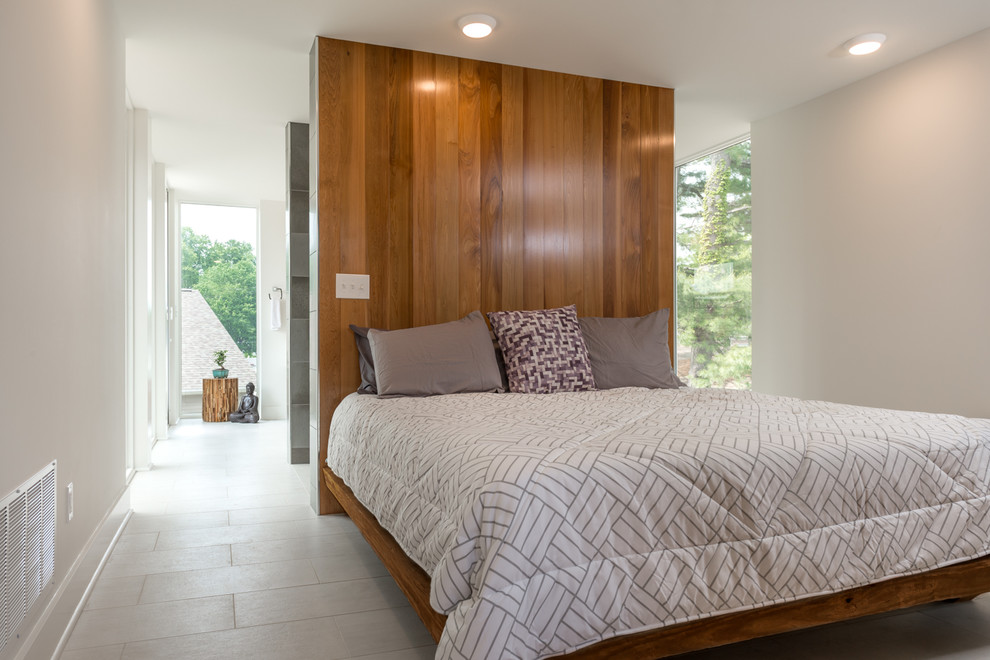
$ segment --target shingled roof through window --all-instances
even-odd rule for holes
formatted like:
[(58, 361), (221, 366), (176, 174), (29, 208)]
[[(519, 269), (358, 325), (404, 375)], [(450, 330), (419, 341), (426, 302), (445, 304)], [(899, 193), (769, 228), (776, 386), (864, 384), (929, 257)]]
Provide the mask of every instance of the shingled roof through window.
[(212, 371), (215, 367), (212, 355), (215, 350), (222, 349), (228, 350), (226, 365), (230, 378), (238, 378), (241, 390), (249, 382), (257, 383), (256, 369), (240, 350), (200, 292), (193, 289), (183, 289), (181, 298), (182, 312), (182, 392), (197, 392), (202, 390), (202, 378), (212, 378)]

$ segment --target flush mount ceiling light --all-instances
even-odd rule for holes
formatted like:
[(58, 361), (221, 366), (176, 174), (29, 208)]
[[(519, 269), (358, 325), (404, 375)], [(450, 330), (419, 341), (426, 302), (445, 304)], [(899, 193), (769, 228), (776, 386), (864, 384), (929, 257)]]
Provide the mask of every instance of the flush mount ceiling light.
[(458, 26), (465, 35), (471, 38), (479, 39), (486, 37), (491, 34), (497, 23), (495, 18), (489, 15), (483, 14), (473, 14), (462, 17), (458, 22)]
[(886, 39), (886, 35), (882, 33), (867, 33), (856, 37), (846, 42), (843, 46), (851, 55), (863, 55), (875, 52), (882, 46)]

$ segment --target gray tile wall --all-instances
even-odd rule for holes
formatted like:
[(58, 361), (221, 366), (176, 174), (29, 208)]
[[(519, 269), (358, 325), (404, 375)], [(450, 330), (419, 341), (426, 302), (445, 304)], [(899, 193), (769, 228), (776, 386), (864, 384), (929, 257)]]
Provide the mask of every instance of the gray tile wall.
[(309, 184), (309, 124), (291, 122), (286, 125), (287, 212), (286, 217), (287, 292), (289, 297), (287, 322), (289, 338), (287, 387), (288, 397), (288, 459), (291, 464), (310, 462), (310, 418), (309, 287)]

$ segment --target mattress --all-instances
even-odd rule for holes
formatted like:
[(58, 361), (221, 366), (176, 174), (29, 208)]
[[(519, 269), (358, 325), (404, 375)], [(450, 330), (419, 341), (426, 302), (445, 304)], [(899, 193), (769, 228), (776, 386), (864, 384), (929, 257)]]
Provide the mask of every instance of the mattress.
[(431, 605), (448, 616), (437, 658), (538, 658), (558, 655), (612, 636), (833, 592), (990, 555), (990, 420), (877, 409), (718, 389), (627, 389), (546, 395), (474, 394), (388, 399), (350, 394), (338, 407), (331, 426), (327, 462), (415, 562), (431, 575)]

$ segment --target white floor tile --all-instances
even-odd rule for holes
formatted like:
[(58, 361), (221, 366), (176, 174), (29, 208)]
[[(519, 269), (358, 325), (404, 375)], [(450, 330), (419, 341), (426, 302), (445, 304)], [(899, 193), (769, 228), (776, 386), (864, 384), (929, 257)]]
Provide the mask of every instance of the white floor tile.
[(292, 467), (300, 481), (304, 486), (308, 487), (311, 476), (309, 464), (294, 464)]
[(359, 656), (353, 656), (353, 660), (434, 660), (436, 652), (436, 645), (431, 645), (386, 652)]
[(300, 491), (261, 495), (233, 497), (211, 500), (199, 500), (177, 501), (170, 502), (166, 509), (169, 514), (180, 514), (239, 509), (254, 509), (269, 506), (277, 507), (305, 504), (309, 501), (308, 493)]
[(276, 481), (259, 481), (258, 483), (243, 485), (233, 485), (228, 487), (228, 497), (247, 497), (285, 493), (291, 493), (306, 492), (303, 486), (294, 475), (290, 473), (283, 479)]
[(139, 602), (148, 603), (280, 588), (318, 583), (319, 579), (316, 572), (308, 560), (291, 561), (256, 564), (150, 575), (146, 577), (144, 586)]
[(407, 601), (392, 579), (388, 577), (346, 581), (238, 594), (234, 595), (237, 627), (244, 627), (271, 623), (324, 617), (369, 610), (404, 606)]
[(902, 613), (875, 617), (824, 626), (683, 655), (683, 660), (765, 660), (769, 658), (799, 658), (803, 660), (931, 660), (947, 658), (962, 659), (990, 658), (990, 641), (987, 637), (930, 617), (913, 608)]
[(239, 660), (330, 660), (346, 658), (348, 654), (332, 618), (323, 618), (207, 633), (149, 641), (127, 643), (122, 658), (129, 660), (216, 660), (220, 658), (235, 658)]
[(214, 597), (107, 609), (87, 610), (82, 613), (69, 640), (67, 648), (74, 649), (108, 645), (131, 641), (151, 639), (233, 628), (235, 623), (232, 596)]
[(271, 507), (256, 509), (241, 509), (228, 512), (230, 525), (254, 524), (310, 519), (318, 517), (310, 505), (306, 504), (281, 507)]
[(226, 511), (213, 511), (204, 513), (179, 515), (156, 515), (137, 513), (133, 514), (126, 528), (126, 533), (131, 534), (146, 532), (182, 529), (191, 529), (222, 526), (228, 524), (228, 516)]
[(351, 532), (355, 531), (349, 520), (326, 516), (302, 520), (274, 522), (251, 525), (236, 525), (190, 530), (173, 530), (161, 532), (158, 539), (156, 549), (162, 550), (213, 545), (256, 542), (298, 538), (310, 536), (322, 536), (338, 532)]
[(126, 534), (121, 536), (113, 550), (113, 554), (127, 554), (139, 552), (149, 552), (154, 550), (158, 537), (158, 532), (148, 532), (150, 533)]
[(346, 645), (354, 657), (416, 647), (428, 646), (435, 649), (432, 638), (410, 606), (378, 610), (336, 616), (336, 622)]
[(185, 485), (176, 485), (167, 496), (169, 500), (173, 502), (184, 501), (192, 501), (211, 500), (221, 498), (225, 498), (229, 496), (229, 488), (225, 485), (221, 485), (202, 487), (192, 487)]
[[(990, 594), (984, 594), (971, 601), (951, 603), (941, 603), (918, 608), (918, 611), (936, 619), (965, 629), (984, 636), (990, 636)], [(986, 655), (990, 659), (990, 649)]]
[(111, 607), (122, 607), (138, 604), (145, 581), (145, 575), (114, 578), (101, 575), (86, 604), (85, 609), (99, 609)]
[(104, 646), (72, 650), (67, 650), (61, 654), (59, 660), (120, 660), (124, 648), (124, 644), (115, 644), (117, 645)]
[(321, 583), (388, 575), (387, 570), (369, 545), (353, 551), (326, 557), (315, 557), (310, 560)]
[(231, 545), (232, 561), (234, 565), (294, 559), (303, 559), (332, 556), (360, 550), (367, 545), (359, 533), (336, 533), (338, 534), (238, 544)]
[(112, 554), (101, 576), (109, 578), (210, 568), (230, 565), (230, 546), (226, 545), (213, 546), (120, 555)]

